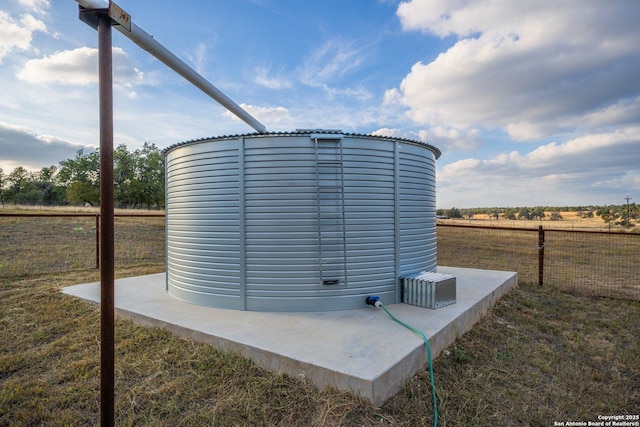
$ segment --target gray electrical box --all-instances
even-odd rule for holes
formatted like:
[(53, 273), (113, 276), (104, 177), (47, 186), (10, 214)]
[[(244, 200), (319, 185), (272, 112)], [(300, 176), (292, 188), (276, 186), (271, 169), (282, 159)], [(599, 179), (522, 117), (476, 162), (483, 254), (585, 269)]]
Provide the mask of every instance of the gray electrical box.
[(445, 274), (429, 272), (422, 272), (414, 276), (409, 276), (401, 277), (402, 291), (402, 302), (408, 304), (433, 309), (439, 308), (456, 303), (456, 276)]

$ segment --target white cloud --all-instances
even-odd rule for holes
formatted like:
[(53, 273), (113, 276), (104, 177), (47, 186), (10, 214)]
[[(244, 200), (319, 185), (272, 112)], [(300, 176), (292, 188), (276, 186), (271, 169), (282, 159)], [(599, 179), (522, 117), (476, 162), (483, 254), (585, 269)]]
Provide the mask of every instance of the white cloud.
[(26, 30), (33, 32), (38, 31), (45, 32), (47, 31), (45, 23), (29, 14), (26, 14), (21, 16), (20, 22)]
[(524, 155), (516, 151), (500, 154), (488, 160), (474, 161), (474, 169), (469, 168), (465, 161), (454, 162), (444, 167), (443, 172), (452, 171), (456, 174), (495, 173), (495, 167), (517, 173), (527, 171), (532, 174), (541, 175), (553, 174), (557, 171), (568, 172), (581, 172), (587, 169), (594, 172), (599, 169), (608, 169), (627, 170), (640, 168), (640, 127), (631, 127), (622, 130), (601, 134), (592, 134), (569, 140), (563, 143), (552, 142), (541, 146)]
[(610, 125), (624, 125), (636, 123), (640, 123), (640, 95), (634, 99), (627, 98), (619, 100), (615, 104), (609, 105), (588, 114), (585, 117), (586, 122), (593, 128)]
[(328, 41), (305, 58), (304, 63), (299, 73), (300, 79), (303, 83), (311, 86), (315, 86), (338, 80), (342, 77), (361, 65), (364, 59), (364, 56), (361, 51), (353, 46), (353, 43), (334, 39)]
[(43, 13), (49, 9), (50, 4), (50, 0), (17, 0), (22, 6), (38, 13)]
[[(68, 85), (85, 85), (97, 83), (98, 73), (97, 48), (82, 47), (72, 50), (60, 51), (46, 57), (27, 61), (17, 74), (18, 78), (27, 82), (37, 84), (56, 83)], [(127, 55), (121, 48), (113, 47), (113, 72), (114, 80), (119, 86), (130, 87), (142, 81), (143, 73), (131, 65)]]
[(515, 151), (500, 154), (485, 160), (470, 158), (454, 162), (444, 166), (438, 170), (439, 204), (471, 207), (490, 206), (551, 204), (562, 205), (604, 203), (632, 190), (640, 178), (640, 127), (634, 126), (611, 132), (581, 136), (561, 143), (554, 142), (543, 145), (525, 154)]
[(22, 15), (19, 21), (14, 20), (8, 13), (0, 10), (0, 63), (7, 54), (14, 50), (27, 50), (31, 48), (33, 33), (37, 31), (46, 32), (46, 25), (41, 21), (29, 14)]
[(362, 87), (358, 87), (352, 88), (348, 87), (346, 88), (339, 88), (333, 87), (325, 84), (321, 86), (324, 91), (330, 98), (337, 97), (344, 97), (348, 99), (352, 99), (361, 102), (365, 102), (371, 99), (373, 96), (368, 90)]
[[(586, 121), (603, 126), (615, 124), (620, 115), (636, 114), (640, 108), (640, 51), (636, 48), (640, 35), (640, 8), (633, 2), (601, 2), (596, 0), (577, 3), (549, 1), (536, 2), (445, 0), (415, 0), (400, 4), (397, 13), (405, 30), (417, 30), (443, 37), (453, 35), (460, 40), (430, 63), (416, 62), (400, 85), (401, 103), (407, 107), (410, 118), (420, 124), (441, 125), (457, 128), (470, 128), (480, 125), (486, 128), (503, 128), (515, 140), (529, 140), (571, 130), (584, 125)], [(391, 91), (385, 99), (398, 101), (398, 94)], [(607, 116), (614, 108), (623, 109), (613, 117)]]
[(461, 129), (449, 128), (441, 126), (435, 126), (430, 128), (417, 131), (405, 131), (395, 128), (381, 128), (372, 132), (372, 135), (376, 135), (416, 140), (428, 143), (437, 147), (445, 154), (454, 151), (468, 152), (478, 148), (483, 142), (480, 132), (476, 129)]
[(260, 67), (256, 69), (255, 74), (254, 82), (259, 85), (266, 87), (270, 89), (287, 89), (293, 86), (291, 79), (278, 75), (272, 76), (266, 67)]
[(483, 141), (480, 131), (477, 129), (459, 129), (441, 126), (434, 126), (427, 130), (420, 130), (418, 133), (420, 139), (430, 143), (438, 147), (444, 154), (455, 151), (467, 152), (475, 149), (482, 145)]
[(599, 169), (618, 170), (640, 170), (640, 127), (635, 126), (607, 133), (585, 135), (565, 142), (561, 144), (551, 143), (538, 147), (520, 160), (522, 169), (539, 170), (560, 170), (566, 172), (580, 172), (586, 170), (595, 171)]
[(402, 131), (402, 130), (395, 128), (381, 128), (371, 132), (371, 135), (388, 137), (412, 139), (407, 133)]
[(206, 71), (206, 64), (207, 60), (208, 46), (203, 42), (199, 42), (196, 47), (192, 53), (187, 53), (187, 57), (192, 64), (196, 72), (205, 77)]
[[(282, 106), (270, 107), (262, 107), (241, 103), (240, 106), (259, 121), (270, 124), (275, 124), (290, 120), (289, 110)], [(222, 115), (237, 120), (241, 120), (229, 111), (225, 111)]]
[(397, 104), (402, 102), (402, 93), (396, 88), (391, 88), (393, 89), (386, 90), (383, 96), (383, 106), (387, 106)]

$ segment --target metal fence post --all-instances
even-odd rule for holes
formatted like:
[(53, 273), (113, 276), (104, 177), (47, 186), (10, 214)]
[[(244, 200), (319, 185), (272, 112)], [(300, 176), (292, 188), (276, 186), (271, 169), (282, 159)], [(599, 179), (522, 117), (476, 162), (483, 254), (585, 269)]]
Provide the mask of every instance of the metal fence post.
[(543, 286), (544, 278), (544, 260), (545, 238), (545, 232), (541, 224), (538, 229), (538, 282), (539, 286)]

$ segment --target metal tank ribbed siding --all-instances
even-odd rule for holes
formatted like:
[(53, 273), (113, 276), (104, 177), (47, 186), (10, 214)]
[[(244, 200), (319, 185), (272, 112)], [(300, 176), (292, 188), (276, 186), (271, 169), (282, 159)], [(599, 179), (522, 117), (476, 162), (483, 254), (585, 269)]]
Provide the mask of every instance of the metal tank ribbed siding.
[(221, 308), (268, 311), (312, 311), (362, 308), (366, 296), (379, 294), (384, 304), (401, 301), (400, 276), (436, 269), (435, 191), (435, 160), (440, 154), (439, 149), (424, 143), (402, 139), (317, 130), (295, 132), (228, 136), (190, 141), (166, 149), (167, 291), (171, 296), (191, 303)]

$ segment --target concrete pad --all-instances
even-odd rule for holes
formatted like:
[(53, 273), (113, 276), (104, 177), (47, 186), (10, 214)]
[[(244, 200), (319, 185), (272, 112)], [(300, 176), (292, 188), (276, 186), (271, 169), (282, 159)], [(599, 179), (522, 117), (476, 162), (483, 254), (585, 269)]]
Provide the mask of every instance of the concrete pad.
[[(203, 307), (181, 302), (167, 295), (165, 288), (165, 273), (115, 280), (115, 305), (117, 315), (145, 326), (162, 327), (176, 334), (241, 354), (265, 369), (308, 379), (321, 389), (329, 387), (353, 391), (379, 407), (400, 390), (405, 381), (427, 366), (427, 353), (422, 337), (393, 321), (383, 310), (367, 307), (362, 309), (338, 311), (281, 313), (241, 311)], [(457, 275), (457, 303), (435, 310), (404, 304), (387, 305), (387, 309), (402, 321), (422, 331), (428, 337), (433, 358), (455, 341), (456, 337), (468, 331), (499, 298), (517, 284), (517, 273), (509, 272), (443, 267), (438, 267), (438, 273)], [(100, 302), (100, 283), (72, 285), (63, 289), (63, 293), (94, 302)]]

